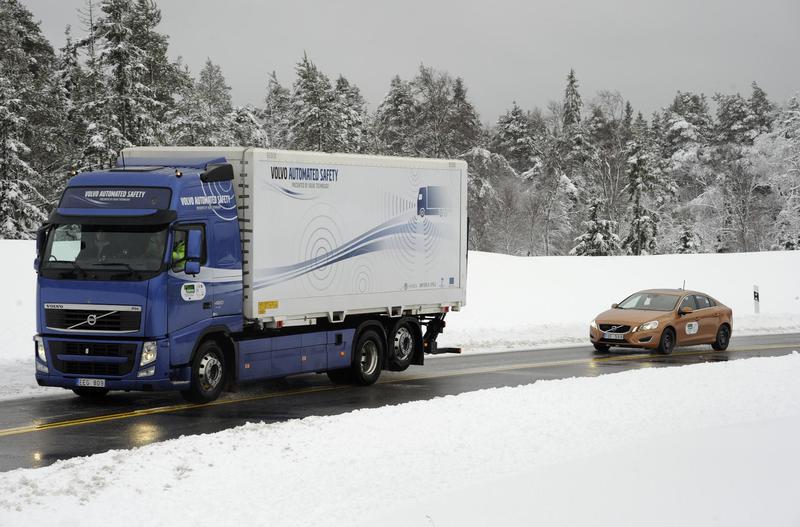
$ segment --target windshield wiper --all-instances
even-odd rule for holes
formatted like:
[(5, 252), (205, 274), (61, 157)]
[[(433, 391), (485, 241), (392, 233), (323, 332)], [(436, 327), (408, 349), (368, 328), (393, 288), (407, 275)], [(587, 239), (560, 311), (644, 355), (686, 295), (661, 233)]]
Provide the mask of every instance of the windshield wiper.
[(54, 259), (50, 259), (49, 262), (64, 263), (68, 263), (72, 265), (76, 271), (80, 271), (85, 277), (87, 275), (86, 270), (80, 266), (74, 261), (64, 260)]
[(137, 270), (135, 269), (129, 264), (125, 262), (103, 262), (101, 263), (96, 263), (93, 265), (98, 266), (123, 266), (127, 268), (130, 272), (132, 274), (136, 274)]

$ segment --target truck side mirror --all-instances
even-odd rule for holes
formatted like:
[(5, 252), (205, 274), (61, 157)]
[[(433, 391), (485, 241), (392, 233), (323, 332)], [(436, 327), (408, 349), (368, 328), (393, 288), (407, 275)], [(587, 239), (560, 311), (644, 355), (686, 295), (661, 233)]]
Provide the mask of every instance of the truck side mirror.
[(612, 309), (617, 309), (619, 305), (620, 304), (615, 303), (614, 302), (611, 306)]
[(678, 314), (682, 316), (685, 315), (691, 314), (694, 311), (693, 308), (689, 307), (681, 307), (678, 312)]
[(200, 263), (202, 256), (202, 232), (197, 229), (192, 229), (187, 232), (186, 255), (186, 260), (184, 270), (185, 273), (195, 275), (200, 272)]
[(49, 225), (45, 224), (37, 230), (36, 241), (36, 255), (34, 261), (34, 270), (38, 271), (39, 267), (39, 263), (42, 255), (44, 251), (47, 235), (48, 226)]

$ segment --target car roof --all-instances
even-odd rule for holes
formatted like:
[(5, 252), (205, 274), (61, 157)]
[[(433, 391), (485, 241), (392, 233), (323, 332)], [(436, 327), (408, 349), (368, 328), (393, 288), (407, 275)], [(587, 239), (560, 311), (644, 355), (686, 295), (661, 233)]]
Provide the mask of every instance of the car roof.
[(704, 293), (698, 291), (681, 289), (675, 288), (677, 289), (660, 288), (662, 289), (650, 289), (639, 291), (639, 293), (653, 293), (674, 295), (695, 294), (706, 296), (710, 296)]

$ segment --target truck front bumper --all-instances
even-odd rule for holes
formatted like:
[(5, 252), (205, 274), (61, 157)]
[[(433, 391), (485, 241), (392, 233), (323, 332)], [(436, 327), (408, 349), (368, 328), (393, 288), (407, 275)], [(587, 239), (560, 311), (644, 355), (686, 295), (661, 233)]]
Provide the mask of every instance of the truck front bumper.
[[(145, 340), (106, 340), (70, 338), (47, 336), (37, 336), (34, 355), (36, 370), (36, 380), (39, 385), (71, 389), (86, 385), (82, 379), (89, 379), (95, 382), (102, 379), (104, 389), (113, 390), (136, 391), (153, 391), (184, 390), (190, 386), (190, 366), (170, 366), (170, 345), (168, 339), (146, 339), (156, 342), (158, 351), (155, 360), (142, 366), (141, 361), (142, 350)], [(42, 360), (41, 350), (37, 349), (39, 342), (45, 347), (44, 354), (46, 360)]]

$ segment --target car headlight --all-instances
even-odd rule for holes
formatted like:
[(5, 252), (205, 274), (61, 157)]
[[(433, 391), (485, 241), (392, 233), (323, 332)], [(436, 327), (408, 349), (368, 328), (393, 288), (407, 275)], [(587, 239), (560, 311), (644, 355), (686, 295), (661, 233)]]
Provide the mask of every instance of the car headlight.
[(653, 330), (658, 328), (659, 322), (656, 320), (648, 322), (647, 322), (638, 326), (634, 331), (648, 331)]
[(144, 342), (142, 350), (141, 358), (140, 363), (140, 367), (145, 366), (155, 361), (157, 357), (157, 343), (154, 341), (147, 341), (149, 342)]
[(593, 329), (597, 330), (599, 329), (595, 319), (591, 321), (590, 326)]
[(47, 362), (45, 348), (42, 337), (38, 336), (34, 337), (36, 349), (36, 354), (39, 360), (46, 364)]

